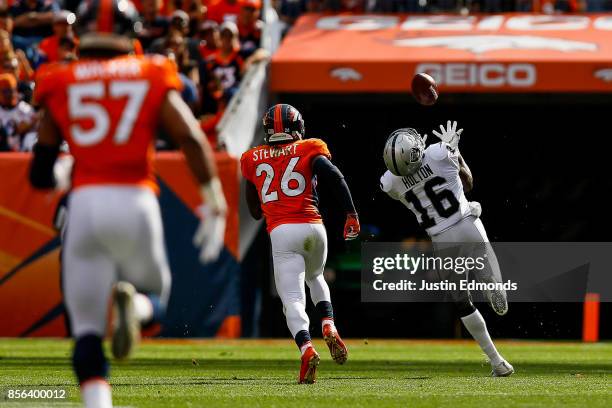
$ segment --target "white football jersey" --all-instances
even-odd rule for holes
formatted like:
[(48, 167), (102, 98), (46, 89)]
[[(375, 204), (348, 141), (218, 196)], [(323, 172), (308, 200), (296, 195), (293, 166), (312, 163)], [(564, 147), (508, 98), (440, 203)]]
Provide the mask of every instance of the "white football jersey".
[(463, 190), (463, 185), (459, 175), (458, 150), (454, 150), (444, 142), (433, 144), (426, 148), (421, 167), (413, 175), (405, 177), (394, 176), (389, 170), (381, 178), (381, 189), (394, 199), (399, 200), (415, 214), (419, 223), (427, 232), (430, 236), (438, 234), (470, 215), (470, 208)]

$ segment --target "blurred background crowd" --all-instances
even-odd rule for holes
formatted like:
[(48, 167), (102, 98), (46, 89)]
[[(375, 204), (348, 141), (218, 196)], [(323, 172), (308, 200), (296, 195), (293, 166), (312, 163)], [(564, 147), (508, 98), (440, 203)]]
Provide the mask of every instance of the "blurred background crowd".
[[(244, 75), (252, 64), (269, 59), (269, 53), (261, 47), (263, 25), (262, 0), (137, 0), (133, 2), (140, 19), (136, 48), (139, 52), (164, 54), (176, 62), (184, 87), (182, 96), (200, 120), (201, 126), (217, 149), (224, 149), (217, 141), (215, 129)], [(37, 69), (47, 63), (78, 59), (78, 25), (77, 18), (80, 1), (70, 0), (0, 0), (0, 151), (30, 151), (35, 141), (38, 116), (32, 96)], [(455, 13), (529, 11), (546, 13), (612, 10), (612, 0), (273, 0), (271, 4), (288, 28), (304, 12), (451, 12)], [(161, 134), (158, 149), (173, 148)]]
[[(138, 53), (155, 53), (165, 55), (176, 62), (183, 85), (182, 96), (200, 120), (201, 125), (213, 144), (217, 146), (215, 128), (230, 100), (237, 90), (244, 74), (252, 64), (267, 59), (269, 54), (260, 48), (263, 22), (260, 18), (262, 0), (237, 0), (185, 1), (142, 0), (133, 2), (139, 17), (135, 47)], [(38, 116), (32, 96), (37, 70), (44, 64), (78, 59), (78, 1), (32, 0), (0, 2), (0, 151), (30, 151), (35, 141)], [(172, 148), (164, 135), (160, 135), (158, 148)]]

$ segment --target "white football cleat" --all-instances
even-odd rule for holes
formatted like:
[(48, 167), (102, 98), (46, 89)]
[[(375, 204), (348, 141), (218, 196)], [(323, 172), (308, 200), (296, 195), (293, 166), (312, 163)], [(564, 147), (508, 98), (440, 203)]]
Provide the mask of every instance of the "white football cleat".
[(486, 291), (486, 295), (488, 299), (489, 303), (491, 307), (495, 313), (501, 316), (505, 315), (508, 311), (507, 295), (505, 290), (501, 289), (501, 290)]
[(505, 360), (502, 361), (502, 362), (492, 368), (491, 376), (494, 377), (507, 377), (513, 374), (514, 373), (514, 369), (512, 365)]
[(112, 350), (113, 356), (117, 359), (125, 359), (130, 355), (135, 345), (140, 340), (140, 325), (134, 310), (133, 301), (136, 291), (133, 285), (127, 282), (118, 282), (115, 286), (113, 296), (113, 312), (114, 316), (113, 321)]
[[(503, 289), (493, 290), (489, 290), (485, 289), (483, 292), (489, 304), (495, 313), (501, 316), (505, 315), (508, 311), (508, 304), (506, 291)], [(485, 283), (497, 284), (502, 283), (492, 275), (486, 277), (482, 277), (478, 280)]]

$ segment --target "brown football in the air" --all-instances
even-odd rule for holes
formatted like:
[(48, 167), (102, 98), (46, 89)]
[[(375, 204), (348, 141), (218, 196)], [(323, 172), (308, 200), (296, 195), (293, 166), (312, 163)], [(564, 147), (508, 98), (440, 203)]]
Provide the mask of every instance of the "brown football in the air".
[(413, 95), (418, 102), (423, 105), (429, 106), (435, 104), (438, 98), (438, 91), (437, 86), (434, 79), (429, 75), (425, 73), (419, 73), (414, 76), (412, 83), (412, 91)]

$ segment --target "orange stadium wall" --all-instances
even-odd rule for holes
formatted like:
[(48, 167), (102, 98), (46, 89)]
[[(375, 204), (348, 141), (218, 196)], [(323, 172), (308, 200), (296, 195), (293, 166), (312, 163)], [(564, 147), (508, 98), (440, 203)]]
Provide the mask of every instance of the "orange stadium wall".
[[(201, 201), (195, 181), (190, 174), (180, 152), (157, 153), (155, 166), (160, 186), (160, 201), (164, 223), (166, 245), (173, 278), (173, 284), (166, 317), (162, 324), (148, 329), (147, 334), (174, 337), (238, 337), (240, 333), (240, 266), (238, 262), (239, 224), (238, 214), (239, 194), (239, 173), (237, 160), (224, 153), (217, 153), (216, 159), (229, 208), (224, 250), (216, 263), (204, 266), (198, 262), (198, 251), (192, 244), (192, 238), (199, 221), (196, 210)], [(52, 220), (61, 195), (56, 192), (41, 192), (31, 189), (27, 178), (30, 155), (15, 153), (0, 154), (0, 282), (0, 337), (21, 337), (68, 336), (68, 329), (62, 300), (60, 263), (61, 239), (52, 226)]]

